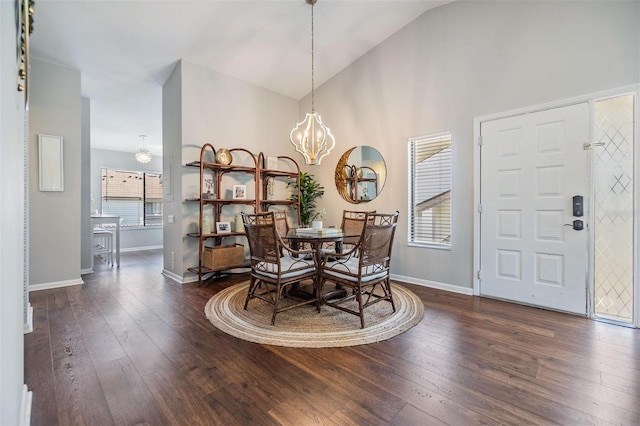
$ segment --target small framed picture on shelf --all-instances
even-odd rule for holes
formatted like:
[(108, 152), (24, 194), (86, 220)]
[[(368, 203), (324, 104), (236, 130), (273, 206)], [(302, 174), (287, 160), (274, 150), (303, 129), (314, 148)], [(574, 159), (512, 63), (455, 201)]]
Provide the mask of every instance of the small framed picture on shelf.
[(220, 234), (225, 233), (230, 233), (231, 229), (230, 222), (216, 222), (216, 233)]
[(267, 163), (266, 168), (269, 169), (276, 170), (278, 166), (278, 159), (277, 157), (269, 156), (267, 158)]
[(247, 198), (246, 193), (246, 185), (234, 185), (233, 188), (233, 199), (245, 199)]

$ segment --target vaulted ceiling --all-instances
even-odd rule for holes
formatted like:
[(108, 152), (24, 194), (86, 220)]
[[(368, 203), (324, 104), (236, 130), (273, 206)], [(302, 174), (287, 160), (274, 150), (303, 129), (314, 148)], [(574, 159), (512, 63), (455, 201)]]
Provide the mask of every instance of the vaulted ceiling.
[[(79, 0), (38, 0), (35, 6), (35, 29), (31, 39), (31, 50), (33, 58), (70, 66), (81, 71), (82, 95), (91, 99), (91, 147), (135, 152), (140, 144), (139, 134), (148, 134), (147, 143), (155, 154), (161, 153), (161, 88), (178, 61), (184, 59), (299, 100), (310, 92), (311, 42), (311, 7), (303, 0), (198, 0), (128, 0), (121, 1)], [(427, 10), (449, 2), (444, 0), (319, 0), (314, 7), (315, 57), (315, 79), (317, 87)]]

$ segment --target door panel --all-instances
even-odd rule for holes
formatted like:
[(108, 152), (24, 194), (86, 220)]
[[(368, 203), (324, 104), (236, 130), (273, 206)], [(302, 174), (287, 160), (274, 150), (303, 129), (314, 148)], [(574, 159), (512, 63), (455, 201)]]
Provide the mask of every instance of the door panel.
[[(587, 243), (586, 216), (573, 218), (572, 199), (573, 195), (582, 195), (587, 205), (589, 191), (588, 166), (588, 151), (582, 148), (588, 140), (589, 106), (585, 103), (481, 123), (482, 146), (481, 151), (481, 275), (480, 294), (548, 308), (586, 314), (587, 262)], [(583, 221), (585, 229), (578, 231), (569, 226), (576, 219)]]

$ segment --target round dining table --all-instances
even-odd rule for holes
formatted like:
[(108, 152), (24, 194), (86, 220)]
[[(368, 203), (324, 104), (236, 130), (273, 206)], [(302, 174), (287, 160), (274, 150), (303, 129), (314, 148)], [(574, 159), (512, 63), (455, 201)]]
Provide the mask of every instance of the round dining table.
[[(323, 243), (335, 243), (335, 252), (339, 254), (342, 253), (342, 243), (345, 237), (358, 237), (361, 235), (347, 234), (341, 230), (334, 228), (330, 228), (319, 230), (304, 228), (302, 230), (293, 228), (288, 231), (286, 238), (290, 243), (292, 249), (299, 250), (301, 245), (307, 243), (315, 252), (318, 260), (317, 273), (317, 282), (320, 286), (321, 275), (322, 271), (320, 267)], [(342, 297), (347, 293), (337, 284), (336, 289), (320, 296), (324, 299), (332, 299), (338, 297)], [(298, 297), (313, 297), (313, 295), (306, 293), (295, 286), (289, 291)]]

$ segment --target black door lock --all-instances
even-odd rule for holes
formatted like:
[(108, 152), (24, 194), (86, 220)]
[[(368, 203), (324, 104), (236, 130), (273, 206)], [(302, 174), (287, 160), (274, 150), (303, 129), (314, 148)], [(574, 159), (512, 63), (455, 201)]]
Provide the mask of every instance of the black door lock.
[(573, 229), (578, 231), (583, 230), (584, 225), (582, 220), (574, 220), (573, 223)]
[[(573, 216), (578, 217), (579, 217), (583, 216), (584, 212), (584, 207), (583, 196), (578, 195), (574, 195), (572, 199), (573, 211)], [(576, 229), (575, 226), (574, 229)]]

